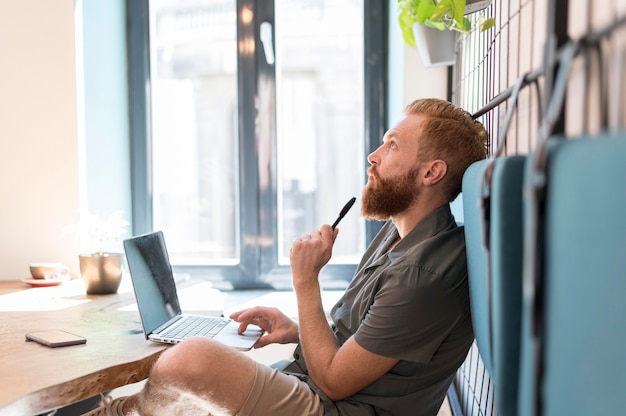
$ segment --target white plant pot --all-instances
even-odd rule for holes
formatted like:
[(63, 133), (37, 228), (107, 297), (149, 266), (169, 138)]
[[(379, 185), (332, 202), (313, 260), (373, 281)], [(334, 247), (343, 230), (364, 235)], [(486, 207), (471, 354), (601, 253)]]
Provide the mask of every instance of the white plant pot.
[(457, 32), (449, 30), (440, 31), (420, 24), (414, 24), (413, 30), (416, 46), (424, 64), (428, 68), (442, 66), (449, 66), (455, 64), (455, 53)]

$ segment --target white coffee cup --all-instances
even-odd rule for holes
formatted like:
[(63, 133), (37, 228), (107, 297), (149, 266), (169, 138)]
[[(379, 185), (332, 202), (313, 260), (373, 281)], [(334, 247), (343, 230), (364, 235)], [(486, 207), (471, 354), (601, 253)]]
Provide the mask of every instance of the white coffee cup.
[(29, 266), (31, 274), (34, 279), (53, 279), (58, 278), (69, 273), (69, 267), (61, 263), (53, 263), (41, 262), (39, 263), (31, 263)]

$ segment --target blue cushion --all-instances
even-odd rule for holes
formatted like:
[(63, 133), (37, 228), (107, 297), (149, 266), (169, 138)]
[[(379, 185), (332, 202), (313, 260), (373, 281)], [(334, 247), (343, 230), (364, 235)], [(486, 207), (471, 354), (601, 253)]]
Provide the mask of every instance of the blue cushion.
[[(516, 415), (517, 409), (522, 290), (523, 236), (522, 193), (526, 156), (512, 156), (476, 162), (467, 169), (463, 181), (463, 201), (471, 307), (475, 336), (481, 357), (495, 386), (495, 396), (499, 414)], [(489, 186), (484, 178), (490, 163), (494, 163)], [(488, 229), (489, 241), (485, 242), (484, 233)], [(487, 215), (482, 204), (488, 205)], [(487, 201), (482, 198), (488, 196)]]
[(623, 394), (626, 390), (626, 361), (624, 357), (626, 345), (626, 137), (614, 135), (609, 137), (561, 140), (551, 144), (548, 162), (548, 183), (546, 201), (545, 243), (544, 372), (542, 395), (545, 415), (611, 415), (624, 413)]
[(492, 314), (493, 330), (492, 359), (494, 370), (492, 377), (496, 385), (495, 392), (498, 414), (505, 415), (517, 415), (517, 410), (522, 296), (523, 239), (523, 192), (525, 156), (512, 156), (496, 159), (491, 181), (490, 252), (492, 299)]
[(489, 374), (493, 374), (492, 358), (490, 343), (489, 297), (488, 288), (488, 258), (486, 249), (483, 243), (483, 232), (486, 226), (481, 208), (482, 200), (483, 179), (485, 170), (488, 165), (488, 160), (481, 160), (469, 166), (464, 175), (462, 185), (463, 210), (470, 295), (471, 311), (474, 334), (482, 360)]

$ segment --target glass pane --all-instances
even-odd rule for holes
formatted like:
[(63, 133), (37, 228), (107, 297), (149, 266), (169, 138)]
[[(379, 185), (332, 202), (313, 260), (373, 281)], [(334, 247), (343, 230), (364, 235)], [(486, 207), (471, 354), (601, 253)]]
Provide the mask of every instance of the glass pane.
[[(332, 224), (345, 203), (353, 196), (359, 197), (365, 178), (365, 165), (363, 119), (363, 0), (322, 1), (318, 0), (276, 0), (276, 30), (277, 119), (279, 194), (279, 262), (287, 265), (289, 252), (293, 240), (302, 234), (318, 228), (323, 223)], [(365, 225), (359, 214), (359, 202), (339, 225), (341, 231), (333, 252), (333, 263), (357, 263), (365, 245)]]
[(153, 211), (154, 229), (162, 229), (166, 237), (172, 263), (180, 265), (209, 264), (236, 264), (239, 254), (238, 245), (239, 209), (238, 205), (237, 92), (236, 2), (231, 0), (150, 0), (150, 35), (152, 114)]

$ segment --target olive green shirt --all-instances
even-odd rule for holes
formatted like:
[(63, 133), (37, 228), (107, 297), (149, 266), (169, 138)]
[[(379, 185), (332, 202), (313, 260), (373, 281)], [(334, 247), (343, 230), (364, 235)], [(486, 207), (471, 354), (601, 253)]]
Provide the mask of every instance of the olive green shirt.
[(397, 239), (398, 233), (391, 220), (385, 224), (365, 253), (346, 292), (331, 311), (334, 331), (340, 345), (352, 336), (359, 345), (372, 353), (401, 360), (392, 369), (370, 385), (345, 400), (333, 402), (306, 376), (306, 363), (299, 347), (295, 354), (296, 362), (302, 370), (301, 377), (323, 398), (326, 415), (436, 415), (457, 369), (464, 360), (473, 340), (472, 331), (463, 227), (458, 227), (447, 204), (432, 213), (423, 220), (389, 252), (388, 247)]

